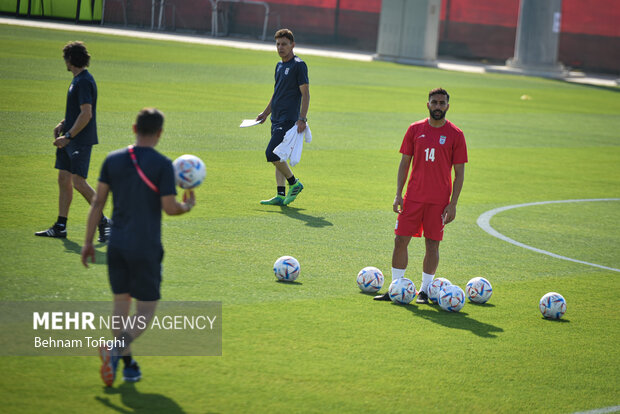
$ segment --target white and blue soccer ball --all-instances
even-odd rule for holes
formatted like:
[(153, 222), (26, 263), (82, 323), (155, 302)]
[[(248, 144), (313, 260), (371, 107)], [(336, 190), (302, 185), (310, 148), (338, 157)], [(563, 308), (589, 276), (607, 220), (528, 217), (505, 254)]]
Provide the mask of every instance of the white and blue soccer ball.
[(428, 287), (428, 297), (433, 303), (437, 303), (439, 295), (440, 290), (445, 286), (451, 285), (451, 283), (448, 279), (439, 277), (434, 279)]
[(459, 286), (455, 285), (447, 285), (442, 288), (439, 293), (438, 302), (439, 306), (443, 309), (450, 312), (456, 312), (460, 311), (463, 307), (465, 303), (465, 295), (463, 291)]
[(410, 279), (402, 277), (391, 282), (390, 286), (388, 291), (390, 299), (395, 303), (405, 304), (409, 304), (413, 300), (417, 294), (415, 285)]
[(276, 260), (273, 267), (274, 273), (278, 280), (283, 281), (291, 282), (296, 280), (300, 273), (300, 265), (298, 261), (294, 257), (290, 256), (282, 256)]
[(549, 292), (540, 299), (539, 306), (540, 311), (545, 318), (554, 319), (559, 319), (565, 314), (566, 310), (566, 301), (562, 295), (556, 292)]
[(482, 277), (474, 277), (467, 283), (466, 288), (467, 297), (471, 302), (480, 303), (480, 304), (485, 303), (489, 300), (493, 292), (492, 287), (489, 281)]
[(361, 269), (357, 276), (357, 284), (362, 292), (376, 293), (381, 289), (384, 283), (384, 276), (380, 270), (376, 267), (368, 266)]
[(204, 180), (206, 176), (206, 167), (203, 161), (199, 158), (193, 155), (186, 154), (179, 157), (173, 162), (174, 173), (176, 185), (183, 189), (189, 190), (198, 187)]

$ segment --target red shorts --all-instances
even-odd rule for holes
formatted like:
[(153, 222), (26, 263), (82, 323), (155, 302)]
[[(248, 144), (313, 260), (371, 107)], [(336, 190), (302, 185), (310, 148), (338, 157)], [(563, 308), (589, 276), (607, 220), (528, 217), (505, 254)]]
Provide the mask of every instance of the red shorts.
[(441, 217), (445, 208), (445, 205), (435, 204), (430, 204), (412, 201), (408, 201), (405, 199), (402, 212), (398, 216), (395, 229), (395, 235), (406, 236), (421, 237), (423, 232), (425, 238), (440, 241), (443, 239), (443, 235), (444, 225)]

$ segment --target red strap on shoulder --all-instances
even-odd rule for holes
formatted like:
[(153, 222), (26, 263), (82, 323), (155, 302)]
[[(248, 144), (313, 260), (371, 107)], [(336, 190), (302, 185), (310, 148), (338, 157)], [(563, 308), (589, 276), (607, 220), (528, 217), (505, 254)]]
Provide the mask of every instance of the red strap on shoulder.
[(136, 155), (135, 154), (133, 145), (129, 145), (128, 148), (129, 153), (133, 164), (136, 169), (138, 174), (145, 184), (152, 190), (159, 195), (159, 190), (157, 186), (151, 182), (142, 170), (138, 164)]

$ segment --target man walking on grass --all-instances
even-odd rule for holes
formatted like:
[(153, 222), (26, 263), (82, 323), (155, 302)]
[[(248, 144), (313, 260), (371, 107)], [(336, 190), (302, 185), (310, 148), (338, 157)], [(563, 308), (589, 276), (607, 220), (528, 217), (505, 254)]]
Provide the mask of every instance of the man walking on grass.
[[(257, 116), (256, 120), (262, 123), (271, 115), (271, 139), (266, 150), (266, 160), (274, 165), (277, 187), (277, 193), (275, 197), (259, 202), (264, 205), (287, 205), (294, 201), (304, 187), (300, 181), (296, 179), (287, 162), (272, 152), (282, 142), (287, 131), (296, 125), (298, 133), (304, 132), (306, 127), (310, 96), (309, 89), (308, 71), (306, 63), (294, 54), (293, 49), (295, 45), (293, 33), (288, 29), (281, 29), (276, 32), (275, 37), (277, 50), (282, 62), (276, 64), (274, 93), (265, 110)], [(289, 190), (286, 194), (286, 181), (289, 185)]]
[[(53, 226), (46, 230), (36, 232), (35, 236), (58, 238), (66, 238), (68, 213), (72, 200), (74, 187), (91, 205), (95, 192), (86, 180), (88, 173), (92, 146), (98, 143), (96, 120), (97, 94), (97, 86), (93, 77), (87, 69), (90, 62), (90, 55), (82, 42), (74, 41), (67, 44), (62, 51), (67, 70), (74, 75), (67, 94), (65, 118), (53, 129), (54, 144), (57, 148), (55, 168), (58, 169), (59, 203), (59, 209), (57, 221)], [(98, 218), (99, 242), (105, 242), (109, 239), (110, 221), (102, 213)]]
[(146, 108), (140, 111), (133, 127), (136, 138), (136, 145), (110, 153), (103, 163), (96, 194), (89, 213), (85, 241), (81, 254), (81, 261), (86, 268), (89, 257), (94, 263), (95, 255), (93, 239), (98, 220), (107, 200), (110, 190), (113, 195), (113, 224), (107, 251), (108, 275), (114, 298), (114, 317), (128, 320), (132, 299), (136, 299), (136, 314), (130, 317), (145, 323), (127, 324), (132, 328), (125, 330), (113, 330), (113, 336), (124, 345), (110, 349), (100, 347), (102, 381), (109, 387), (113, 384), (120, 358), (124, 361), (123, 379), (132, 383), (141, 379), (141, 370), (131, 354), (130, 344), (142, 334), (152, 319), (160, 296), (163, 250), (161, 242), (161, 209), (169, 215), (179, 215), (189, 212), (196, 203), (193, 191), (185, 192), (183, 204), (177, 201), (172, 161), (154, 149), (162, 135), (164, 115), (155, 108)]

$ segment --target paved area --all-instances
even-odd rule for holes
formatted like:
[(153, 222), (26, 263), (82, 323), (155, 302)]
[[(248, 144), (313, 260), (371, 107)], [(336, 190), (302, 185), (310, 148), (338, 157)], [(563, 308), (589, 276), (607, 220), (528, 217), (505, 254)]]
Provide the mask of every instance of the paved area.
[[(265, 51), (275, 51), (275, 47), (271, 42), (266, 42), (204, 36), (157, 32), (141, 30), (124, 29), (100, 26), (78, 25), (68, 22), (52, 22), (41, 20), (30, 20), (5, 17), (0, 17), (0, 24), (9, 25), (91, 33), (97, 33), (138, 38), (163, 40)], [(478, 73), (501, 73), (526, 76), (540, 76), (563, 80), (568, 82), (610, 87), (620, 87), (620, 78), (616, 76), (591, 74), (575, 71), (568, 71), (549, 73), (526, 71), (506, 66), (486, 64), (467, 61), (439, 59), (431, 64), (423, 64), (427, 66), (432, 66), (444, 70)], [(298, 46), (295, 50), (300, 55), (312, 55), (362, 61), (371, 61), (376, 58), (375, 54), (368, 52), (349, 51), (326, 48)]]

